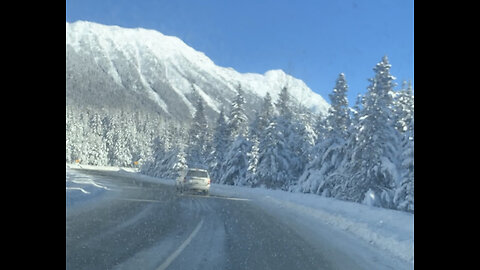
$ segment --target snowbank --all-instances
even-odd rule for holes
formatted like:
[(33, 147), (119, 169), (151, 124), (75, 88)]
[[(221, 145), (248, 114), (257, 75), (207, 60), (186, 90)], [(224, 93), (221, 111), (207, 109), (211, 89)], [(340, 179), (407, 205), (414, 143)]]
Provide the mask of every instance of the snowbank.
[(77, 206), (93, 200), (98, 198), (105, 194), (105, 191), (109, 190), (109, 188), (100, 184), (95, 182), (93, 178), (89, 176), (76, 171), (69, 170), (67, 166), (66, 175), (66, 201), (67, 205), (70, 209)]
[(121, 171), (128, 172), (138, 172), (137, 168), (122, 167), (108, 166), (97, 166), (91, 165), (73, 164), (66, 164), (67, 171), (69, 169), (82, 169), (86, 170), (105, 171), (112, 171), (123, 172)]
[(174, 181), (170, 180), (155, 178), (138, 173), (138, 168), (119, 167), (111, 166), (99, 166), (75, 164), (66, 164), (66, 202), (69, 210), (78, 209), (81, 205), (85, 206), (87, 202), (93, 204), (106, 196), (108, 191), (112, 189), (98, 182), (98, 177), (93, 177), (87, 174), (82, 173), (82, 170), (107, 171), (122, 175), (128, 175), (142, 181), (160, 183), (168, 185), (174, 185)]
[[(95, 178), (87, 174), (82, 173), (82, 170), (108, 171), (112, 172), (116, 172), (119, 174), (127, 174), (134, 175), (138, 178), (141, 176), (137, 174), (138, 169), (134, 168), (106, 166), (98, 166), (74, 164), (66, 164), (66, 202), (69, 210), (78, 209), (80, 205), (85, 205), (88, 201), (93, 203), (103, 198), (107, 195), (107, 191), (112, 190), (105, 185), (98, 182), (98, 178)], [(80, 170), (71, 170), (73, 169), (82, 169)]]

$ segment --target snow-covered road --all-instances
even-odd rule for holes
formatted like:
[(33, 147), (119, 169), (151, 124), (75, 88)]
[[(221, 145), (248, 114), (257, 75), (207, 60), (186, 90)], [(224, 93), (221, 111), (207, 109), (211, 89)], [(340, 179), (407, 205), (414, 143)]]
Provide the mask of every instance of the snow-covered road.
[(259, 189), (212, 185), (211, 196), (175, 195), (172, 180), (161, 180), (129, 172), (87, 170), (73, 170), (67, 167), (67, 269), (413, 269), (413, 215), (401, 212), (375, 208), (314, 196)]

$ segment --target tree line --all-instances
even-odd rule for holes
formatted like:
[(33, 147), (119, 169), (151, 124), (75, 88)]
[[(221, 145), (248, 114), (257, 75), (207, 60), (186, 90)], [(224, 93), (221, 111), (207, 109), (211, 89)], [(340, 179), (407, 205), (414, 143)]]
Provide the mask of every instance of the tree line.
[(142, 173), (158, 177), (175, 178), (179, 171), (187, 167), (202, 167), (208, 169), (214, 183), (287, 190), (288, 191), (309, 193), (414, 213), (414, 99), (411, 85), (404, 83), (399, 90), (394, 90), (396, 80), (390, 73), (391, 66), (385, 56), (373, 69), (375, 73), (365, 95), (359, 96), (354, 107), (349, 108), (347, 97), (348, 85), (344, 73), (339, 74), (332, 92), (329, 96), (332, 104), (326, 116), (314, 114), (293, 99), (289, 93), (288, 86), (284, 86), (276, 101), (267, 93), (253, 119), (248, 118), (244, 108), (245, 100), (240, 84), (229, 108), (223, 108), (213, 125), (206, 119), (203, 101), (196, 92), (196, 112), (190, 124), (165, 122), (159, 117), (139, 113), (129, 114), (122, 112), (77, 111), (67, 107), (67, 162), (78, 162), (95, 165), (138, 166)]

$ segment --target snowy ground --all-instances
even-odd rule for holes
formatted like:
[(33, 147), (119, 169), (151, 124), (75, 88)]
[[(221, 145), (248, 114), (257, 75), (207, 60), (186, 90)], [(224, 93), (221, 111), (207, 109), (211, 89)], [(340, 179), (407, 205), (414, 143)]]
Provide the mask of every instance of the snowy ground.
[[(401, 264), (413, 266), (414, 234), (414, 215), (409, 213), (373, 207), (350, 202), (341, 201), (310, 194), (292, 193), (282, 191), (259, 188), (251, 188), (211, 184), (211, 195), (224, 196), (248, 199), (254, 202), (267, 211), (274, 214), (286, 223), (298, 229), (300, 233), (314, 237), (326, 226), (333, 228), (343, 237), (338, 237), (334, 234), (329, 234), (330, 239), (325, 239), (325, 234), (317, 236), (325, 241), (329, 241), (340, 248), (345, 249), (351, 248), (350, 252), (361, 257), (363, 252), (357, 247), (353, 248), (349, 241), (364, 242), (366, 247), (379, 249), (392, 260), (398, 260)], [(70, 170), (77, 168), (112, 171), (122, 174), (127, 174), (139, 180), (174, 185), (174, 180), (159, 179), (139, 174), (135, 169), (112, 167), (102, 167), (67, 164), (67, 177), (66, 190), (69, 207), (78, 208), (89, 202), (98, 200), (108, 193), (108, 188), (97, 183), (90, 176), (82, 174), (80, 170)], [(377, 258), (363, 258), (367, 261), (379, 259)], [(351, 238), (346, 240), (345, 235)]]
[(73, 169), (97, 170), (117, 172), (120, 173), (135, 173), (137, 170), (130, 168), (125, 168), (102, 166), (96, 166), (72, 164), (67, 164), (66, 169), (66, 201), (70, 209), (77, 208), (100, 199), (105, 196), (110, 188), (99, 183), (93, 178), (87, 174), (83, 174), (76, 170), (70, 170)]

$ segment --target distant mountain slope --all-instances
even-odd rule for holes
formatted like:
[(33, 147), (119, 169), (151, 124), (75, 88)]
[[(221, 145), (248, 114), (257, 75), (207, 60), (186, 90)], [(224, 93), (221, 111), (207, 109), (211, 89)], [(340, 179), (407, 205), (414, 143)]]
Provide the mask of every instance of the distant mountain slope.
[(194, 98), (192, 94), (192, 85), (205, 102), (206, 113), (212, 122), (223, 106), (228, 111), (231, 101), (237, 92), (237, 86), (240, 84), (244, 92), (247, 103), (246, 110), (252, 111), (258, 106), (265, 94), (269, 91), (275, 101), (283, 86), (287, 85), (291, 95), (304, 105), (315, 112), (327, 112), (329, 105), (321, 96), (315, 93), (302, 81), (286, 74), (281, 70), (271, 70), (264, 74), (240, 73), (231, 68), (219, 67), (204, 54), (195, 50), (176, 37), (164, 35), (156, 31), (138, 28), (130, 29), (82, 21), (66, 24), (67, 106), (102, 108), (117, 108), (155, 112), (178, 121), (190, 120), (194, 113)]

